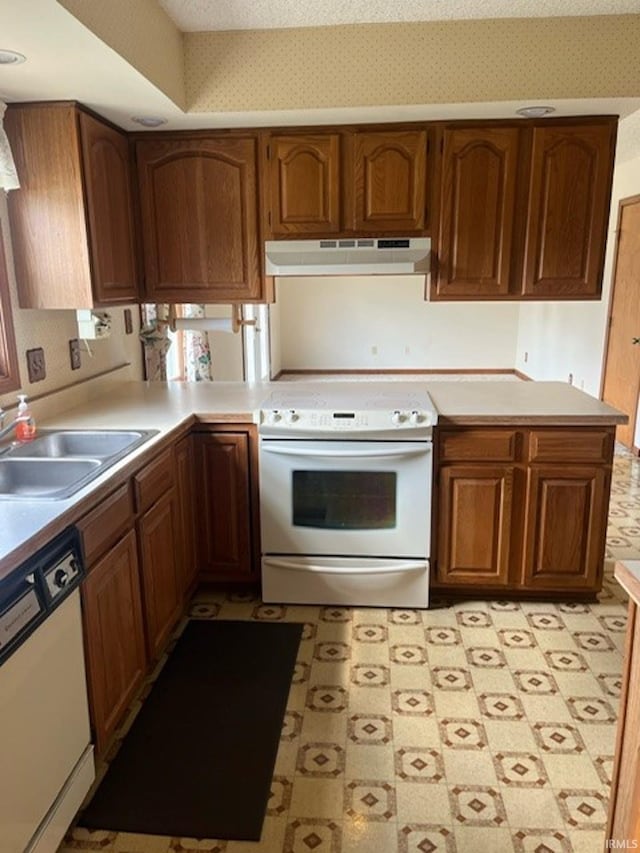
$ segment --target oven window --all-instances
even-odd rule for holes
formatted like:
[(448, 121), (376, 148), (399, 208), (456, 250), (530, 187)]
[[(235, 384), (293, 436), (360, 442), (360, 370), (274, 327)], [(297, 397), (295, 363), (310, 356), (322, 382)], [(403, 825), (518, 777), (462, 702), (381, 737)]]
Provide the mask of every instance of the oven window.
[(394, 528), (396, 524), (396, 477), (396, 472), (326, 471), (293, 470), (292, 475), (293, 526), (356, 530)]

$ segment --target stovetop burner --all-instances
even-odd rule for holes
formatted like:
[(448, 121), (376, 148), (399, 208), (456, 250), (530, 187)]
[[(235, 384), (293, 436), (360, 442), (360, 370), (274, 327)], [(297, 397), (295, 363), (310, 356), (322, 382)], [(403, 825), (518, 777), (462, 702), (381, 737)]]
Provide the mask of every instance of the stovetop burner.
[(262, 402), (261, 409), (293, 409), (322, 410), (342, 408), (372, 411), (392, 411), (396, 409), (411, 409), (434, 410), (433, 404), (427, 391), (419, 387), (414, 383), (379, 383), (335, 382), (318, 389), (285, 387), (273, 391), (267, 399)]

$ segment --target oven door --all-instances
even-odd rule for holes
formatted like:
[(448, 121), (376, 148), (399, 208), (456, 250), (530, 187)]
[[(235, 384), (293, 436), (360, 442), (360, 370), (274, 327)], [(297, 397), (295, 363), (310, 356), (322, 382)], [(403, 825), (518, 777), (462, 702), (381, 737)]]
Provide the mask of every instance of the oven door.
[(431, 442), (281, 440), (262, 439), (260, 447), (260, 494), (262, 549), (264, 554), (388, 557), (426, 559), (429, 555), (431, 512), (432, 448)]

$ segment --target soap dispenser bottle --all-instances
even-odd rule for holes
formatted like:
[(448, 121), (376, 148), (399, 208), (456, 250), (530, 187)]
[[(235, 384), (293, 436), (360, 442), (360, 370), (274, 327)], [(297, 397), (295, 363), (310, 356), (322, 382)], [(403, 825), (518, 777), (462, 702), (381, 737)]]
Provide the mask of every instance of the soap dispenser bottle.
[(35, 436), (36, 432), (36, 427), (34, 419), (31, 413), (26, 398), (26, 394), (18, 395), (19, 404), (17, 411), (15, 430), (16, 439), (21, 442), (31, 441)]

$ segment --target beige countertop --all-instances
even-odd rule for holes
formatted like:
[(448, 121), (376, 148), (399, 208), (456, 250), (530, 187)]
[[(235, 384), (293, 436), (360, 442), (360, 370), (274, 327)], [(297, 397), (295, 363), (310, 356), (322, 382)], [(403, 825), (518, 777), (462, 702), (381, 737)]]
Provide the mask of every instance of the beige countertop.
[(564, 424), (568, 425), (611, 424), (627, 423), (626, 415), (589, 395), (564, 382), (504, 382), (498, 381), (476, 382), (442, 382), (427, 384), (430, 395), (439, 413), (439, 423), (468, 425), (485, 423), (489, 421), (520, 424), (544, 423), (550, 425)]
[[(20, 500), (0, 499), (0, 579), (43, 542), (46, 536), (52, 536), (67, 524), (73, 523), (92, 507), (92, 495), (106, 485), (117, 473), (127, 469), (174, 430), (186, 427), (194, 421), (251, 421), (256, 410), (274, 388), (282, 389), (282, 383), (253, 384), (220, 382), (211, 384), (130, 382), (98, 399), (39, 422), (39, 428), (157, 429), (159, 433), (67, 500)], [(490, 423), (608, 425), (626, 422), (626, 416), (586, 394), (564, 383), (528, 382), (426, 382), (426, 386), (438, 411), (440, 424), (486, 424)], [(302, 386), (318, 387), (313, 382), (296, 383), (299, 390)]]

